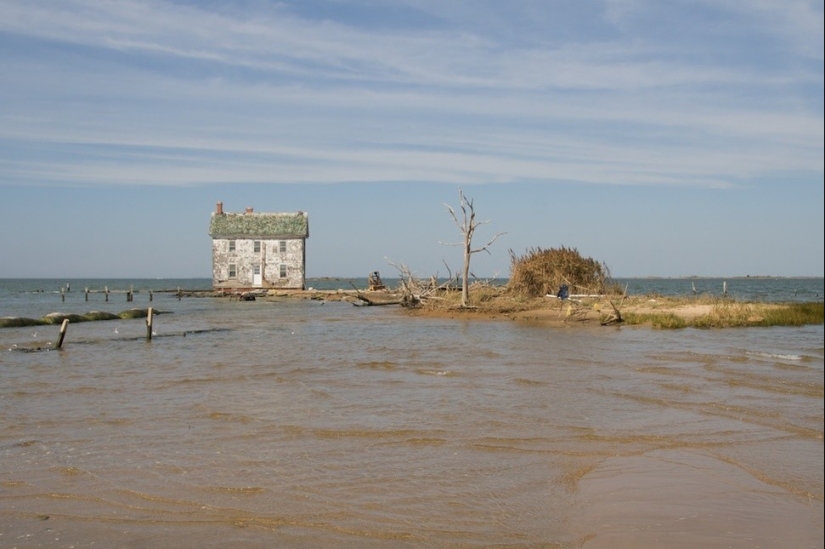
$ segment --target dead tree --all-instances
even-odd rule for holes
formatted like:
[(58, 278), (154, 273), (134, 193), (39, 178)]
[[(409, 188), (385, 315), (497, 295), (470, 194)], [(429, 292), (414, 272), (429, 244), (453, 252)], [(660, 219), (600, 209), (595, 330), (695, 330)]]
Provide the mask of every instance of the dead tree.
[(461, 232), (463, 236), (463, 242), (449, 245), (463, 246), (463, 252), (462, 289), (461, 307), (468, 307), (469, 303), (469, 287), (470, 261), (472, 254), (482, 251), (489, 253), (488, 247), (494, 243), (498, 237), (507, 233), (498, 233), (486, 244), (480, 248), (472, 249), (472, 240), (475, 231), (479, 225), (489, 223), (489, 220), (485, 221), (476, 221), (473, 201), (466, 198), (461, 189), (459, 189), (460, 205), (462, 212), (462, 217), (461, 221), (452, 207), (446, 204), (445, 205), (458, 228)]

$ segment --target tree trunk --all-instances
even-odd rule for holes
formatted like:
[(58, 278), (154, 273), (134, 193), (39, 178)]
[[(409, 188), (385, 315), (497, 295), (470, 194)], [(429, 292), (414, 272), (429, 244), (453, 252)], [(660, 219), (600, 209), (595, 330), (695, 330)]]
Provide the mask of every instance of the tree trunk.
[(471, 231), (465, 231), (465, 237), (463, 261), (462, 284), (462, 296), (461, 303), (462, 307), (467, 307), (469, 304), (469, 275), (471, 251), (471, 244), (470, 240), (471, 236)]

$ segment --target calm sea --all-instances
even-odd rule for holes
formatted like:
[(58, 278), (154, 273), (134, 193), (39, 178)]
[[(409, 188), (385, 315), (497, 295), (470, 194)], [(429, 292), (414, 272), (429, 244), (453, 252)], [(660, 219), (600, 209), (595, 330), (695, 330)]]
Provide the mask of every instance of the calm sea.
[[(53, 350), (60, 326), (0, 328), (0, 547), (365, 548), (375, 547), (742, 548), (823, 548), (823, 326), (666, 331), (637, 327), (545, 327), (531, 323), (410, 318), (396, 307), (354, 307), (346, 302), (289, 300), (243, 302), (212, 298), (176, 297), (175, 289), (209, 289), (208, 279), (185, 280), (0, 280), (0, 316), (40, 317), (51, 312), (80, 313), (154, 307), (152, 340), (147, 340), (145, 319), (70, 323), (62, 349)], [(628, 293), (669, 295), (706, 293), (769, 301), (822, 301), (823, 279), (627, 279)], [(351, 289), (350, 278), (308, 280), (315, 289)], [(367, 280), (351, 279), (361, 289)]]

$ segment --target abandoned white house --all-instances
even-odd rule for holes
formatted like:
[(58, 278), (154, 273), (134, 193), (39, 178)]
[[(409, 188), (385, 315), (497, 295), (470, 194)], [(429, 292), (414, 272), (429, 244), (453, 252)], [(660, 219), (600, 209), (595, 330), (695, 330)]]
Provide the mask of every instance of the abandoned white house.
[(309, 235), (308, 216), (306, 212), (282, 213), (254, 213), (252, 208), (247, 208), (244, 213), (224, 213), (222, 202), (217, 202), (216, 211), (212, 213), (209, 231), (212, 241), (212, 284), (215, 291), (238, 292), (260, 289), (278, 288), (287, 289), (305, 289), (306, 241)]

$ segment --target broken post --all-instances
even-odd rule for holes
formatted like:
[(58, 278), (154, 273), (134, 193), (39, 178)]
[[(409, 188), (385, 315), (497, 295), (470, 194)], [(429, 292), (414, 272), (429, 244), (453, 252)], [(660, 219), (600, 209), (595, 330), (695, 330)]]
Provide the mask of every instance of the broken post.
[(147, 317), (146, 321), (147, 329), (147, 340), (151, 340), (152, 338), (152, 322), (153, 310), (150, 306), (147, 311)]
[(62, 347), (63, 341), (67, 330), (68, 322), (69, 324), (69, 319), (64, 319), (61, 326), (59, 336), (59, 340), (58, 340), (56, 348), (59, 349)]

